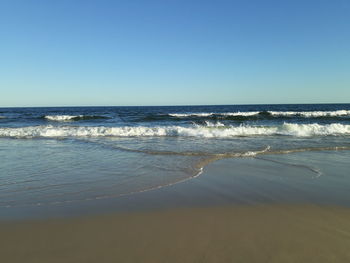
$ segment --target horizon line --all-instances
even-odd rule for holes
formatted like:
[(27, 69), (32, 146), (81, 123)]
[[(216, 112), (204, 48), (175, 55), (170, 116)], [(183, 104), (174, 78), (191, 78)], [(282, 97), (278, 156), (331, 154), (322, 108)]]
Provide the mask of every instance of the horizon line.
[(250, 103), (244, 104), (246, 103), (239, 104), (241, 103), (233, 104), (186, 104), (164, 105), (91, 105), (75, 106), (71, 105), (59, 106), (0, 106), (0, 108), (58, 108), (73, 107), (77, 108), (94, 107), (179, 107), (184, 106), (182, 107), (205, 106), (245, 106), (266, 105), (313, 105), (346, 104), (350, 104), (350, 102), (322, 102), (320, 103)]

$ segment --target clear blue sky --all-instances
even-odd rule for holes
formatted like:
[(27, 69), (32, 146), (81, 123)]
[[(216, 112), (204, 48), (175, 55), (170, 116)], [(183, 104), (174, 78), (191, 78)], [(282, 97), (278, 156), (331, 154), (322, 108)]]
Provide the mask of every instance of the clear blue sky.
[(127, 1), (82, 0), (34, 1), (0, 0), (0, 106), (133, 105), (229, 104), (350, 102), (350, 1), (332, 0), (249, 1), (161, 0)]

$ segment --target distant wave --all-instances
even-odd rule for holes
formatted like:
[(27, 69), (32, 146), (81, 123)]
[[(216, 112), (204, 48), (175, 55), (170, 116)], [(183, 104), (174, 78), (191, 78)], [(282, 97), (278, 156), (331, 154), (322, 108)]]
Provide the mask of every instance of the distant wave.
[(267, 112), (274, 116), (293, 116), (312, 117), (337, 117), (350, 116), (350, 110), (338, 110), (336, 111), (303, 111), (299, 112), (295, 111), (269, 111)]
[(293, 118), (301, 118), (318, 119), (334, 120), (335, 122), (342, 121), (350, 121), (350, 110), (338, 110), (336, 111), (259, 111), (237, 112), (201, 112), (179, 113), (157, 114), (150, 114), (144, 117), (142, 117), (136, 120), (138, 122), (171, 121), (187, 121), (202, 122), (206, 120), (223, 120), (243, 122), (246, 121), (272, 120), (276, 120), (278, 119), (282, 120), (287, 121)]
[(176, 126), (165, 126), (147, 127), (143, 126), (123, 127), (84, 127), (60, 126), (60, 127), (48, 125), (49, 126), (36, 126), (17, 128), (0, 128), (0, 137), (7, 137), (28, 138), (43, 137), (103, 137), (107, 136), (126, 137), (134, 137), (167, 136), (190, 137), (215, 138), (224, 138), (244, 136), (261, 136), (282, 135), (299, 137), (341, 135), (350, 135), (350, 125), (346, 125), (337, 123), (324, 125), (316, 124), (299, 124), (285, 123), (281, 125), (271, 126), (253, 126), (249, 125), (233, 126), (223, 126), (220, 124), (209, 124), (205, 126), (194, 125), (190, 127)]
[(335, 111), (262, 111), (240, 112), (236, 112), (214, 113), (215, 112), (207, 113), (172, 113), (168, 116), (180, 118), (199, 117), (220, 117), (230, 119), (229, 117), (238, 117), (237, 119), (248, 117), (259, 117), (263, 118), (270, 117), (302, 117), (309, 118), (332, 117), (346, 117), (346, 116), (350, 117), (350, 110), (339, 110)]
[(261, 112), (257, 111), (253, 111), (255, 112), (235, 112), (229, 113), (231, 112), (223, 113), (185, 113), (175, 113), (169, 114), (169, 116), (176, 117), (207, 117), (216, 115), (227, 116), (250, 116), (257, 115)]
[(187, 117), (192, 116), (205, 117), (213, 115), (215, 113), (172, 113), (174, 114), (169, 114), (169, 116), (178, 117)]
[(101, 119), (105, 119), (109, 118), (105, 116), (91, 115), (47, 115), (43, 117), (50, 121), (75, 121), (86, 120)]

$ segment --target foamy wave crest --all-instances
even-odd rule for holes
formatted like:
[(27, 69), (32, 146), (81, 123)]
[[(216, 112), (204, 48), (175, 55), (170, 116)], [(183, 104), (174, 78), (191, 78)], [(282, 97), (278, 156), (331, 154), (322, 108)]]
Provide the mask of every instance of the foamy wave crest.
[(293, 116), (312, 117), (333, 117), (350, 116), (350, 110), (338, 110), (336, 111), (300, 111), (302, 112), (294, 111), (269, 111), (267, 112), (274, 116)]
[(233, 112), (221, 113), (218, 115), (229, 116), (254, 116), (260, 114), (260, 112), (258, 111), (254, 111), (252, 112)]
[(296, 124), (287, 123), (277, 126), (251, 126), (247, 125), (235, 126), (201, 126), (181, 127), (183, 126), (147, 127), (142, 126), (138, 127), (81, 127), (63, 126), (59, 127), (51, 126), (37, 126), (17, 128), (0, 128), (0, 137), (30, 138), (41, 137), (103, 137), (108, 136), (127, 137), (168, 136), (191, 137), (216, 138), (223, 138), (243, 136), (259, 136), (282, 135), (301, 137), (314, 136), (343, 135), (350, 135), (350, 125), (336, 124), (321, 125), (319, 124)]
[(280, 130), (276, 133), (278, 134), (285, 135), (290, 135), (299, 137), (308, 136), (318, 136), (339, 135), (350, 135), (350, 125), (347, 125), (336, 123), (326, 125), (314, 124), (297, 124), (285, 123), (278, 129)]
[(50, 121), (59, 121), (57, 122), (63, 121), (61, 122), (70, 121), (89, 120), (98, 119), (103, 119), (108, 118), (103, 116), (87, 115), (46, 115), (48, 116), (44, 116), (44, 118)]
[(68, 115), (49, 115), (44, 117), (46, 118), (44, 119), (47, 119), (51, 121), (70, 121), (77, 117), (83, 116), (81, 115), (76, 116)]

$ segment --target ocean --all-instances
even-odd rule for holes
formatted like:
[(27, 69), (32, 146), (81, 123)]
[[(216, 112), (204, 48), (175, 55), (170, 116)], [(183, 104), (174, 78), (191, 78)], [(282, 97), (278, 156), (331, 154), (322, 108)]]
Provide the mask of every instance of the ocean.
[[(242, 180), (259, 175), (259, 165), (264, 164), (261, 168), (269, 171), (287, 184), (307, 187), (304, 193), (307, 197), (311, 192), (328, 193), (322, 201), (350, 205), (348, 190), (350, 186), (350, 104), (296, 104), (292, 105), (243, 105), (197, 106), (111, 107), (72, 107), (0, 108), (0, 214), (6, 214), (9, 208), (25, 209), (40, 206), (48, 207), (74, 203), (82, 203), (97, 200), (109, 200), (183, 183), (199, 177), (208, 164), (215, 164), (213, 169), (221, 165), (224, 167), (227, 160), (242, 160), (235, 167), (232, 162), (223, 170), (234, 177), (236, 172), (245, 171), (246, 175), (236, 178)], [(246, 195), (241, 188), (233, 185), (222, 189), (232, 194), (241, 192), (241, 196)], [(259, 179), (251, 179), (249, 183), (253, 184)], [(286, 197), (280, 194), (281, 201)], [(265, 179), (264, 187), (269, 185)], [(276, 186), (273, 191), (281, 190)]]

